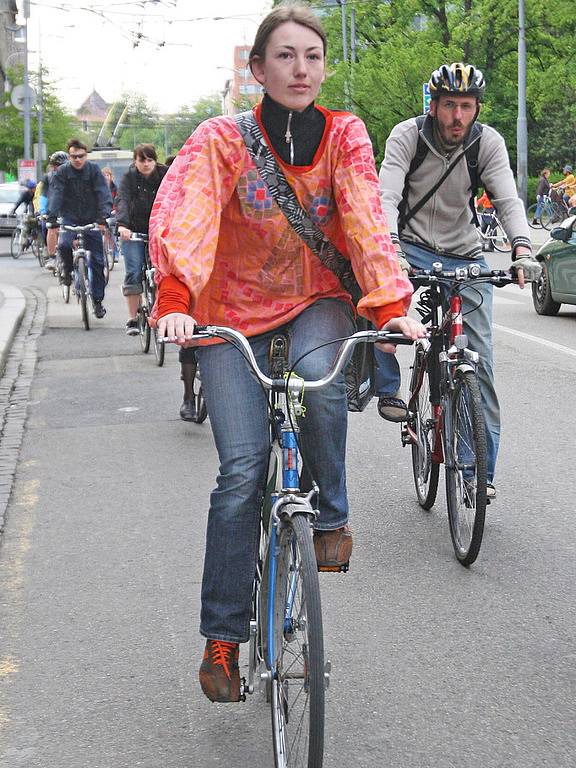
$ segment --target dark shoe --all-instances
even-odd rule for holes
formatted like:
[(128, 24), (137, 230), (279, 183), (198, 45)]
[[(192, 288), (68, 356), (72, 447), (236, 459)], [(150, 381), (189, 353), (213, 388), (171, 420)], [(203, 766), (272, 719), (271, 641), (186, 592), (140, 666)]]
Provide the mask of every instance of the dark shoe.
[(139, 335), (138, 320), (136, 319), (131, 319), (126, 322), (125, 331), (128, 336), (135, 336)]
[(62, 284), (66, 286), (70, 286), (72, 283), (72, 276), (70, 272), (64, 271), (61, 275), (60, 279)]
[(239, 655), (239, 647), (238, 643), (233, 643), (208, 639), (206, 645), (203, 659), (199, 673), (199, 679), (204, 694), (213, 702), (223, 703), (240, 701), (240, 683), (238, 659)]
[(102, 302), (100, 301), (95, 301), (94, 304), (94, 314), (97, 319), (102, 319), (106, 314), (106, 309), (102, 306)]
[(408, 417), (408, 409), (406, 404), (401, 398), (394, 396), (395, 397), (386, 396), (384, 397), (379, 397), (377, 406), (379, 415), (384, 419), (395, 423), (406, 421)]
[(185, 421), (194, 421), (196, 417), (196, 409), (194, 401), (190, 400), (184, 400), (180, 408), (180, 418)]
[(318, 530), (314, 531), (313, 539), (316, 558), (319, 570), (347, 570), (348, 563), (352, 552), (353, 543), (351, 531), (347, 525), (337, 529), (324, 531)]
[(537, 220), (535, 217), (532, 221), (532, 225), (535, 226), (539, 224), (538, 218)]

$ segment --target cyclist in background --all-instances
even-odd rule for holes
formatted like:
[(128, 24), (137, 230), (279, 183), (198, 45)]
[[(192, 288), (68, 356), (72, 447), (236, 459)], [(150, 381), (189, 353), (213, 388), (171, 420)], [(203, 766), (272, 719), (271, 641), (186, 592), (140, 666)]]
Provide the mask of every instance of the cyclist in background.
[(122, 178), (116, 201), (116, 220), (121, 243), (121, 249), (125, 264), (125, 277), (122, 289), (127, 301), (129, 315), (125, 328), (127, 335), (135, 336), (139, 334), (137, 317), (142, 291), (142, 271), (145, 259), (145, 243), (141, 241), (130, 241), (132, 232), (148, 234), (150, 212), (158, 189), (167, 170), (166, 166), (158, 164), (156, 150), (153, 144), (138, 144), (134, 150), (133, 163)]
[(27, 179), (24, 184), (22, 191), (11, 212), (13, 216), (19, 208), (24, 205), (25, 214), (34, 214), (34, 209), (33, 202), (37, 185), (35, 181), (31, 179)]
[(538, 225), (540, 222), (540, 218), (544, 204), (545, 197), (549, 195), (551, 187), (551, 183), (549, 181), (550, 169), (544, 168), (540, 175), (536, 192), (536, 197), (537, 205), (532, 223), (534, 225)]
[[(87, 160), (87, 146), (78, 139), (71, 139), (67, 145), (69, 161), (58, 168), (51, 179), (48, 200), (48, 223), (53, 226), (59, 216), (63, 224), (77, 226), (95, 223), (99, 224), (99, 230), (85, 232), (85, 242), (92, 255), (92, 269), (93, 275), (92, 294), (94, 302), (94, 314), (99, 320), (105, 316), (106, 311), (102, 303), (105, 291), (103, 242), (102, 237), (106, 227), (106, 219), (110, 216), (112, 205), (110, 190), (98, 165)], [(71, 278), (72, 264), (72, 246), (74, 239), (74, 232), (63, 232), (60, 243), (60, 251), (66, 272), (64, 279), (69, 282)]]
[[(479, 182), (490, 191), (490, 197), (512, 245), (512, 265), (522, 288), (525, 280), (537, 279), (541, 268), (531, 255), (531, 243), (524, 207), (518, 196), (504, 140), (493, 128), (477, 122), (485, 87), (484, 77), (479, 70), (468, 64), (455, 63), (442, 66), (432, 73), (429, 83), (432, 100), (427, 117), (409, 119), (396, 125), (388, 138), (380, 175), (382, 201), (401, 267), (409, 273), (411, 267), (429, 269), (436, 260), (449, 270), (474, 263), (486, 269), (473, 206), (473, 195)], [(494, 386), (492, 342), (492, 285), (485, 283), (463, 293), (464, 326), (472, 349), (481, 355), (478, 371), (487, 427), (488, 457), (488, 498), (495, 499), (494, 474), (500, 434), (499, 405)], [(402, 422), (407, 416), (407, 407), (400, 394), (400, 369), (394, 356), (377, 351), (378, 368), (375, 383), (379, 394), (378, 410), (383, 419)], [(474, 180), (475, 168), (480, 172)]]
[[(275, 331), (289, 335), (292, 360), (314, 349), (297, 367), (297, 373), (308, 380), (325, 376), (339, 347), (324, 344), (354, 332), (353, 312), (350, 297), (337, 278), (300, 239), (260, 179), (233, 117), (221, 116), (203, 122), (182, 148), (160, 187), (151, 217), (151, 253), (159, 275), (159, 293), (155, 311), (159, 332), (181, 345), (190, 345), (195, 323), (233, 326), (249, 337), (260, 368), (267, 369), (269, 343)], [(415, 338), (426, 333), (421, 323), (404, 316), (413, 289), (399, 269), (380, 204), (372, 147), (363, 122), (355, 116), (314, 106), (325, 73), (326, 34), (309, 6), (276, 7), (260, 24), (249, 58), (250, 68), (267, 93), (253, 114), (278, 156), (288, 180), (324, 232), (350, 259), (363, 294), (357, 309), (381, 328), (394, 329)], [(213, 701), (239, 701), (238, 644), (249, 640), (252, 587), (257, 555), (259, 505), (267, 469), (269, 447), (267, 401), (235, 346), (217, 343), (196, 347), (204, 392), (220, 462), (217, 487), (211, 495), (202, 590), (201, 633), (207, 640), (199, 677), (204, 694)], [(318, 565), (347, 563), (353, 546), (348, 521), (345, 465), (347, 406), (344, 378), (342, 374), (334, 383), (318, 392), (306, 392), (307, 414), (300, 427), (304, 461), (321, 488), (314, 543)]]
[[(47, 215), (48, 211), (48, 199), (51, 180), (56, 170), (62, 165), (68, 161), (68, 154), (63, 151), (57, 151), (50, 156), (48, 172), (44, 176), (42, 180), (42, 188), (40, 198), (39, 210), (41, 214)], [(53, 271), (55, 267), (55, 257), (59, 231), (57, 227), (46, 228), (44, 220), (42, 223), (44, 233), (48, 256), (45, 266), (48, 271)]]
[(551, 190), (559, 190), (562, 194), (562, 199), (567, 208), (570, 198), (576, 194), (576, 177), (574, 176), (572, 166), (568, 165), (565, 165), (562, 171), (564, 178), (558, 182), (550, 185)]

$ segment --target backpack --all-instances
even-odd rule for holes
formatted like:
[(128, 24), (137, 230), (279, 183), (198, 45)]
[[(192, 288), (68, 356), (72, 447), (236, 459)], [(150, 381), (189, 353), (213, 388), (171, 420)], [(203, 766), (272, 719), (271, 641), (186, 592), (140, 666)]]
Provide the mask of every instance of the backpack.
[[(405, 177), (405, 181), (401, 200), (398, 207), (399, 214), (398, 221), (398, 234), (400, 234), (409, 220), (437, 190), (454, 167), (455, 163), (451, 165), (448, 172), (444, 174), (438, 183), (419, 201), (408, 211), (408, 202), (409, 180), (411, 176), (420, 166), (429, 152), (428, 145), (421, 135), (421, 130), (428, 115), (421, 115), (415, 118), (418, 130), (418, 138), (416, 151)], [(478, 166), (478, 158), (481, 139), (472, 144), (464, 151), (463, 155), (466, 159), (471, 185), (471, 193), (469, 203), (475, 225), (479, 226), (474, 201), (477, 195), (479, 187), (482, 186), (481, 175)], [(481, 135), (483, 130), (483, 124), (475, 122), (471, 130)]]

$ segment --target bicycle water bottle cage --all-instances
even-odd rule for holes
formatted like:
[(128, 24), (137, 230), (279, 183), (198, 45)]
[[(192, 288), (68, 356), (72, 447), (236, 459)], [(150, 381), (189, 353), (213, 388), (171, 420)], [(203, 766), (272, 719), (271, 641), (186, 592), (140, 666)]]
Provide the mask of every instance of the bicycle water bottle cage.
[(275, 334), (271, 340), (269, 352), (270, 378), (275, 379), (284, 379), (284, 373), (288, 370), (288, 350), (289, 346), (287, 336), (283, 334)]

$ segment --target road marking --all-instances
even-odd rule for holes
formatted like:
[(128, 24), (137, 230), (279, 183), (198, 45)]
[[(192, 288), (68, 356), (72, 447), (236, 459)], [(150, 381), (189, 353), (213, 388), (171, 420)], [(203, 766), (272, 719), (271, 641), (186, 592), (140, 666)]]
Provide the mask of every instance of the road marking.
[(540, 337), (535, 336), (496, 324), (492, 326), (498, 330), (542, 345), (548, 348), (571, 356), (576, 357), (576, 349), (571, 348), (548, 340)]
[(496, 295), (493, 298), (493, 303), (496, 305), (514, 305), (521, 304), (524, 302), (520, 299), (514, 299), (502, 296)]
[(139, 407), (127, 406), (129, 407), (124, 407), (117, 409), (118, 411), (123, 412), (130, 413), (135, 412), (140, 410)]

